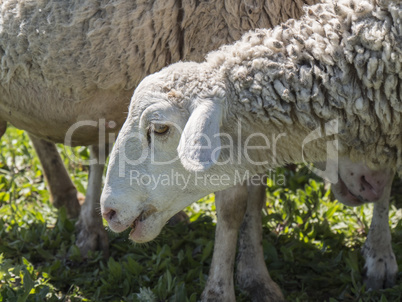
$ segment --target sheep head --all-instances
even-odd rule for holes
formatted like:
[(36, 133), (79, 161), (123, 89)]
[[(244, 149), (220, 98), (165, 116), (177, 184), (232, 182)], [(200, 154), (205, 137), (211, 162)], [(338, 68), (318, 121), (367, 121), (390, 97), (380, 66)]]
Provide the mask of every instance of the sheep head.
[[(119, 135), (111, 155), (105, 185), (101, 199), (102, 212), (113, 231), (122, 231), (131, 226), (134, 228), (130, 235), (131, 239), (137, 242), (143, 242), (151, 240), (157, 236), (162, 228), (172, 216), (193, 202), (212, 192), (221, 190), (233, 185), (233, 181), (227, 180), (226, 185), (219, 182), (209, 180), (207, 174), (222, 174), (225, 166), (215, 165), (221, 154), (221, 141), (219, 137), (225, 95), (220, 93), (219, 85), (212, 87), (191, 87), (189, 81), (181, 84), (179, 75), (183, 73), (200, 75), (196, 65), (191, 63), (180, 63), (172, 66), (174, 73), (168, 68), (145, 79), (136, 89), (129, 110), (128, 117)], [(165, 85), (171, 77), (176, 86), (186, 85), (185, 89)]]

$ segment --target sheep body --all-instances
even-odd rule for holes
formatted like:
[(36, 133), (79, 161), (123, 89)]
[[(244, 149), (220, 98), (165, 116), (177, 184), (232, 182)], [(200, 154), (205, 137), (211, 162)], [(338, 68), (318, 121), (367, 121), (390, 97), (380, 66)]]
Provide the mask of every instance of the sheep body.
[[(92, 1), (31, 1), (3, 0), (0, 6), (0, 118), (10, 122), (16, 126), (40, 137), (56, 142), (63, 142), (68, 128), (77, 121), (106, 119), (115, 121), (118, 125), (109, 131), (117, 132), (124, 121), (126, 111), (132, 91), (143, 77), (181, 59), (200, 61), (208, 51), (239, 38), (246, 30), (260, 26), (270, 26), (289, 17), (297, 17), (304, 2), (300, 0), (293, 3), (289, 0), (279, 6), (274, 2), (262, 1), (255, 3), (238, 1), (202, 3), (195, 1)], [(96, 127), (80, 127), (75, 133), (73, 145), (90, 145), (97, 142), (98, 135)]]

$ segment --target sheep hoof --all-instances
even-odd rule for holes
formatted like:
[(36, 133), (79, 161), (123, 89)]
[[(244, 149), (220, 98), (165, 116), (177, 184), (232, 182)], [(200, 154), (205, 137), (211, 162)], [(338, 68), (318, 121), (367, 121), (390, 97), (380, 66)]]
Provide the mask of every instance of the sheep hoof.
[(395, 285), (396, 279), (398, 272), (398, 267), (395, 256), (391, 248), (387, 249), (384, 247), (382, 251), (378, 251), (369, 255), (365, 255), (366, 263), (363, 272), (364, 276), (363, 278), (367, 289), (376, 290), (380, 289), (389, 288)]
[(212, 281), (208, 280), (207, 284), (202, 293), (201, 297), (201, 301), (204, 302), (212, 302), (216, 301), (229, 302), (236, 301), (234, 289), (233, 284), (233, 282), (217, 281), (216, 280)]
[(100, 222), (96, 223), (89, 224), (88, 221), (84, 221), (80, 218), (76, 225), (76, 229), (78, 232), (76, 242), (77, 247), (80, 249), (81, 254), (84, 259), (86, 258), (89, 251), (102, 250), (105, 258), (108, 258), (109, 254), (108, 236), (106, 231), (103, 227), (102, 221), (99, 215)]
[(237, 281), (241, 289), (247, 293), (251, 301), (260, 302), (280, 302), (285, 300), (279, 286), (271, 279), (269, 275), (262, 274), (255, 274), (255, 270), (246, 270), (237, 274)]

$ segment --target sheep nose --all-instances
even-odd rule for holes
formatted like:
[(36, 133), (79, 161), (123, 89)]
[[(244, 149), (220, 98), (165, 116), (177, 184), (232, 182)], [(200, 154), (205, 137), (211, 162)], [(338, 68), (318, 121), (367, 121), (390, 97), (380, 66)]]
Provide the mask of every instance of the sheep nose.
[(102, 212), (102, 216), (105, 218), (108, 223), (110, 223), (116, 215), (117, 214), (116, 210), (108, 207), (107, 207), (105, 208), (104, 208)]

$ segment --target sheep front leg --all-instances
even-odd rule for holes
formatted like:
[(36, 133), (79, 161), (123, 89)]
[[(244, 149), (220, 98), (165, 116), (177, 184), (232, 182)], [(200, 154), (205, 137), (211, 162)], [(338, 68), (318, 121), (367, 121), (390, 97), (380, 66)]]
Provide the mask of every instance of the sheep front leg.
[(7, 122), (0, 120), (0, 140), (1, 138), (4, 134), (7, 128)]
[(253, 185), (252, 183), (248, 185), (248, 194), (247, 209), (240, 229), (239, 240), (239, 250), (237, 262), (237, 281), (241, 289), (247, 292), (252, 301), (265, 302), (275, 302), (284, 301), (284, 298), (278, 285), (272, 280), (270, 276), (264, 260), (262, 241), (262, 219), (261, 215), (263, 206), (266, 200), (266, 189), (265, 185)]
[[(104, 166), (104, 162), (99, 162), (100, 154), (99, 146), (92, 145), (90, 149), (91, 160), (95, 159), (96, 163), (90, 165), (88, 184), (85, 201), (82, 207), (79, 219), (76, 226), (78, 230), (77, 242), (76, 243), (80, 250), (82, 255), (85, 257), (89, 251), (101, 249), (103, 252), (105, 257), (108, 257), (108, 238), (107, 233), (105, 230), (100, 212), (100, 199)], [(108, 153), (108, 148), (105, 148), (106, 152), (104, 153)], [(103, 154), (105, 159), (108, 154)]]
[(67, 216), (71, 218), (77, 218), (80, 212), (80, 205), (76, 189), (68, 174), (58, 151), (54, 143), (37, 138), (33, 135), (29, 135), (43, 168), (43, 173), (47, 182), (51, 196), (51, 200), (55, 207), (58, 208), (65, 206), (67, 212)]
[(215, 200), (218, 219), (216, 230), (215, 243), (213, 257), (208, 279), (206, 286), (202, 294), (202, 301), (215, 301), (232, 302), (236, 300), (235, 297), (233, 277), (234, 265), (236, 250), (238, 231), (242, 221), (246, 209), (247, 197), (247, 186), (243, 184), (220, 192), (215, 193)]
[(390, 181), (385, 187), (382, 199), (374, 204), (373, 216), (368, 236), (362, 250), (363, 255), (366, 261), (364, 269), (365, 273), (364, 279), (367, 289), (379, 289), (391, 287), (395, 284), (396, 278), (398, 271), (398, 267), (391, 243), (391, 235), (388, 218), (389, 216), (389, 204), (392, 182), (393, 177), (390, 177)]

